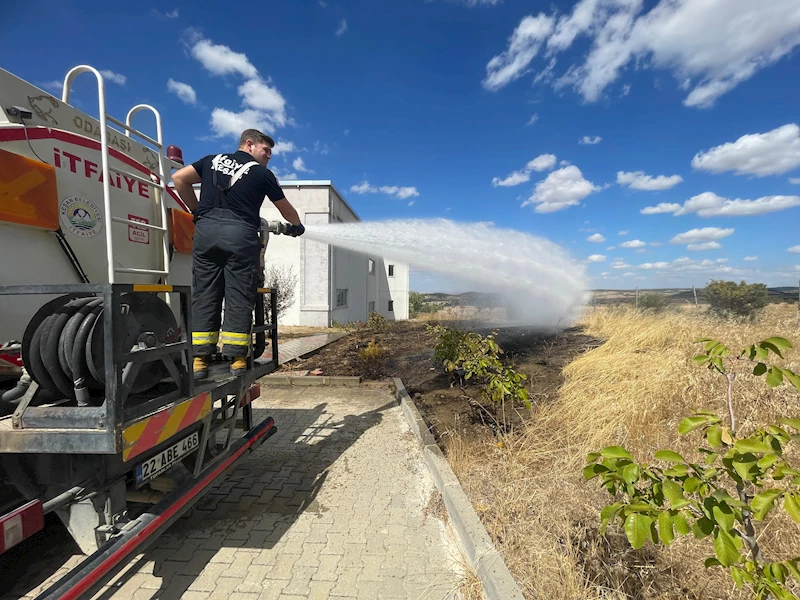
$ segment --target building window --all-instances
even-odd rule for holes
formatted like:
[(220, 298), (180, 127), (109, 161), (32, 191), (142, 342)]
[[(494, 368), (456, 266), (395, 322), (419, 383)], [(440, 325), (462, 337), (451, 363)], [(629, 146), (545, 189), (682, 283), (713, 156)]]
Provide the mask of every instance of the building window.
[(389, 312), (393, 312), (393, 302), (394, 301), (390, 300), (388, 302), (388, 310)]
[(348, 289), (336, 289), (336, 307), (343, 307), (347, 305), (347, 295)]
[(375, 271), (375, 263), (372, 259), (368, 259), (368, 272), (370, 275), (374, 275)]
[(372, 301), (368, 302), (368, 313), (376, 312), (375, 311), (375, 301)]
[(394, 275), (394, 265), (390, 264), (389, 266), (388, 264), (388, 275), (389, 277), (393, 277)]

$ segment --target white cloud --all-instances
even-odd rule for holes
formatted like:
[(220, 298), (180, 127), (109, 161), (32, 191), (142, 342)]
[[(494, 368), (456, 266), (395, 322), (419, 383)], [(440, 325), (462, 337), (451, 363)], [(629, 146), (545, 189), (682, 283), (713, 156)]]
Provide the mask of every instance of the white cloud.
[(295, 152), (299, 151), (299, 150), (294, 143), (290, 141), (278, 140), (275, 145), (272, 149), (272, 155), (275, 156), (284, 153)]
[(610, 264), (610, 267), (616, 269), (627, 269), (631, 268), (631, 265), (627, 264), (623, 259), (617, 258)]
[(491, 59), (487, 65), (487, 75), (483, 82), (483, 86), (488, 90), (497, 90), (524, 75), (528, 70), (528, 66), (538, 53), (542, 45), (552, 32), (554, 25), (554, 19), (543, 14), (534, 17), (529, 15), (523, 18), (510, 37), (507, 50)]
[(257, 78), (258, 72), (245, 54), (236, 52), (224, 45), (215, 45), (211, 41), (201, 38), (191, 47), (191, 53), (207, 70), (216, 75), (239, 74), (247, 78)]
[(655, 206), (649, 206), (644, 208), (640, 210), (640, 213), (646, 215), (658, 214), (667, 213), (674, 213), (681, 209), (681, 205), (676, 203), (660, 203)]
[[(689, 91), (683, 104), (694, 107), (710, 107), (721, 96), (762, 69), (787, 56), (800, 42), (800, 11), (795, 0), (771, 0), (763, 4), (752, 0), (662, 0), (644, 14), (644, 0), (579, 0), (570, 13), (559, 15), (556, 8), (552, 17), (542, 13), (524, 17), (510, 38), (507, 49), (487, 63), (487, 77), (482, 84), (489, 90), (497, 90), (532, 70), (531, 63), (546, 43), (543, 59), (550, 61), (537, 76), (558, 88), (571, 86), (588, 102), (599, 101), (607, 88), (618, 79), (626, 68), (667, 70), (673, 73), (681, 88)], [(579, 37), (589, 38), (579, 42), (579, 49), (588, 48), (578, 62), (565, 61), (566, 71), (558, 78), (552, 73), (556, 56), (568, 50)]]
[[(63, 80), (52, 80), (54, 81), (43, 82), (38, 84), (41, 88), (45, 90), (50, 91), (56, 94), (61, 95), (63, 88)], [(800, 183), (800, 180), (797, 182)]]
[(179, 9), (177, 8), (171, 11), (162, 13), (153, 7), (152, 11), (160, 20), (167, 19), (173, 19), (178, 18), (179, 14)]
[(588, 242), (601, 243), (607, 240), (606, 239), (606, 238), (600, 234), (596, 233), (586, 238)]
[(350, 191), (358, 194), (375, 193), (380, 192), (401, 199), (420, 196), (416, 187), (410, 186), (405, 187), (393, 186), (382, 186), (380, 187), (372, 185), (367, 181), (364, 181), (359, 184), (351, 186)]
[(288, 181), (297, 180), (298, 178), (297, 174), (292, 172), (288, 172), (284, 173), (277, 167), (271, 165), (269, 168), (273, 173), (279, 181)]
[(632, 189), (638, 190), (655, 191), (660, 191), (670, 189), (683, 181), (682, 177), (678, 175), (667, 176), (661, 175), (654, 177), (646, 174), (642, 171), (630, 172), (619, 171), (617, 174), (617, 183), (621, 185), (626, 185)]
[(212, 110), (211, 121), (211, 127), (217, 137), (224, 137), (226, 136), (238, 138), (245, 129), (254, 128), (267, 133), (272, 133), (274, 130), (274, 126), (266, 117), (263, 113), (253, 110), (244, 110), (237, 113), (220, 108), (216, 108)]
[(570, 206), (577, 205), (590, 194), (602, 188), (585, 179), (579, 169), (574, 164), (549, 173), (547, 178), (536, 185), (534, 192), (522, 205), (523, 207), (532, 204), (536, 205), (535, 211), (539, 213), (547, 213), (562, 210)]
[(103, 77), (107, 80), (117, 84), (124, 86), (128, 78), (125, 75), (119, 74), (109, 70), (101, 70), (100, 72)]
[(347, 31), (348, 27), (346, 20), (347, 19), (342, 19), (340, 22), (335, 34), (337, 37), (342, 35)]
[(176, 81), (170, 78), (167, 84), (167, 89), (178, 96), (185, 104), (196, 104), (197, 99), (195, 90), (188, 84)]
[(718, 249), (722, 247), (718, 242), (714, 241), (690, 244), (687, 246), (687, 250), (692, 251), (702, 251), (713, 250)]
[(724, 229), (716, 227), (706, 227), (704, 228), (696, 228), (674, 236), (670, 241), (671, 244), (689, 244), (706, 242), (718, 240), (733, 234), (735, 230), (731, 228)]
[(412, 200), (410, 202), (409, 200), (408, 206), (410, 207), (414, 205), (416, 201)]
[(627, 230), (620, 230), (617, 235), (619, 236), (623, 236), (628, 234), (630, 232)]
[(599, 136), (592, 136), (594, 137), (587, 136), (583, 136), (578, 143), (584, 145), (592, 145), (599, 144), (603, 139)]
[(737, 199), (732, 200), (721, 197), (711, 192), (704, 192), (685, 201), (683, 205), (672, 203), (661, 203), (656, 206), (646, 207), (639, 212), (647, 215), (651, 214), (672, 213), (676, 216), (680, 216), (695, 213), (700, 217), (733, 216), (747, 216), (763, 214), (800, 206), (800, 196), (766, 196), (755, 200)]
[(800, 178), (789, 178), (789, 182), (793, 184), (800, 184)]
[(307, 168), (304, 162), (302, 157), (298, 157), (293, 161), (292, 165), (295, 171), (309, 173), (313, 175), (314, 171)]
[(740, 175), (744, 174), (755, 175), (759, 177), (786, 173), (800, 165), (800, 127), (793, 122), (765, 133), (743, 135), (734, 142), (726, 143), (695, 155), (692, 161), (692, 168), (718, 173), (732, 171)]
[(515, 186), (530, 180), (530, 175), (533, 170), (539, 172), (552, 169), (555, 165), (556, 161), (556, 156), (552, 154), (543, 154), (528, 162), (523, 169), (513, 172), (504, 179), (496, 177), (492, 178), (492, 184), (495, 188), (499, 186), (506, 187)]
[(256, 110), (262, 113), (277, 126), (281, 127), (286, 125), (287, 119), (285, 109), (286, 101), (277, 89), (261, 79), (256, 78), (248, 80), (238, 88), (238, 93), (243, 99), (243, 105)]
[(754, 261), (758, 260), (758, 256), (745, 256), (743, 259), (743, 260), (748, 261)]
[(595, 263), (599, 262), (603, 262), (606, 260), (606, 256), (598, 254), (592, 254), (587, 258), (587, 262)]
[(607, 246), (606, 250), (609, 251), (616, 249), (616, 246), (613, 245), (608, 247)]
[(636, 239), (638, 240), (633, 240), (624, 242), (620, 244), (620, 247), (627, 248), (641, 248), (647, 245), (646, 242)]
[[(236, 112), (217, 107), (212, 112), (211, 126), (218, 137), (227, 136), (238, 137), (244, 128), (255, 128), (271, 134), (278, 128), (291, 123), (286, 114), (286, 101), (277, 88), (271, 85), (271, 81), (263, 79), (245, 54), (236, 52), (223, 45), (216, 45), (194, 32), (189, 32), (192, 39), (191, 54), (208, 70), (214, 75), (239, 74), (246, 78), (245, 82), (238, 87), (238, 93), (242, 98), (242, 112)], [(237, 130), (240, 125), (244, 127)]]
[(378, 189), (383, 193), (388, 195), (397, 197), (399, 199), (405, 199), (411, 197), (416, 197), (420, 195), (416, 187), (410, 186), (406, 187), (390, 186), (382, 186)]
[(536, 123), (537, 122), (539, 117), (538, 113), (535, 113), (528, 121), (526, 124), (526, 126), (532, 125)]
[(789, 248), (787, 248), (787, 252), (794, 254), (800, 254), (800, 245), (796, 245)]

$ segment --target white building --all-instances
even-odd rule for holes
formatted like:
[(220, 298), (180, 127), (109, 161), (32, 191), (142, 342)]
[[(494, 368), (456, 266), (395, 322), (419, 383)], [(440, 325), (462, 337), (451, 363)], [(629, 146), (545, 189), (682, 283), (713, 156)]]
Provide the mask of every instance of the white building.
[[(343, 324), (358, 320), (366, 321), (370, 312), (377, 312), (390, 320), (406, 320), (409, 315), (409, 264), (374, 255), (370, 256), (311, 240), (305, 237), (291, 238), (280, 235), (270, 235), (266, 258), (267, 269), (274, 267), (295, 277), (294, 301), (280, 317), (280, 325), (329, 327), (333, 322)], [(330, 180), (296, 181), (290, 180), (279, 182), (287, 198), (297, 211), (304, 225), (356, 222), (361, 220)], [(262, 205), (261, 216), (268, 220), (284, 220), (279, 212), (267, 197)], [(199, 198), (199, 183), (193, 187)]]
[[(409, 319), (409, 264), (374, 255), (369, 256), (327, 244), (314, 241), (305, 237), (293, 238), (271, 235), (267, 252), (267, 270), (271, 266), (286, 270), (290, 268), (297, 278), (293, 305), (288, 308), (279, 320), (282, 325), (329, 326), (335, 321), (341, 324), (367, 319), (369, 313), (375, 311), (391, 320)], [(306, 226), (334, 223), (359, 222), (359, 217), (330, 180), (289, 181), (280, 181), (282, 189)], [(283, 218), (268, 199), (262, 205), (261, 216), (269, 221)]]

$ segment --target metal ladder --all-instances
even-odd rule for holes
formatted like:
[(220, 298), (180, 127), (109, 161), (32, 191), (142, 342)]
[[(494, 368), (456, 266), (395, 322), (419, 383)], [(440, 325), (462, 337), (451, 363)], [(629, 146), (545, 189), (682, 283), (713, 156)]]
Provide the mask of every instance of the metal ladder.
[[(168, 284), (169, 268), (169, 248), (166, 200), (168, 194), (166, 190), (167, 174), (165, 159), (163, 152), (163, 139), (160, 113), (152, 106), (144, 104), (135, 105), (129, 112), (124, 123), (108, 115), (106, 111), (105, 85), (103, 76), (99, 71), (89, 65), (80, 65), (70, 70), (65, 77), (62, 96), (62, 102), (69, 104), (72, 83), (78, 75), (88, 72), (94, 75), (98, 83), (101, 160), (103, 181), (104, 209), (107, 220), (157, 232), (162, 236), (163, 269), (152, 269), (115, 267), (112, 228), (109, 224), (105, 229), (105, 237), (108, 262), (108, 283), (115, 283), (116, 273), (160, 275), (163, 284)], [(126, 136), (130, 138), (134, 134), (154, 147), (159, 160), (159, 183), (150, 178), (115, 168), (109, 166), (108, 121), (124, 129)], [(160, 225), (150, 224), (114, 216), (111, 209), (110, 192), (110, 172), (114, 172), (149, 186), (153, 193), (153, 198), (160, 210)], [(157, 140), (152, 138), (132, 127), (131, 122), (133, 116), (141, 110), (150, 110), (156, 117)]]

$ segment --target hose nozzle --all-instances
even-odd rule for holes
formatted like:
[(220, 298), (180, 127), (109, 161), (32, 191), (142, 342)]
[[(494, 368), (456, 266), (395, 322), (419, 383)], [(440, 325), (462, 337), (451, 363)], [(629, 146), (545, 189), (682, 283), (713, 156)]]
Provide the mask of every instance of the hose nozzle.
[(278, 234), (286, 234), (288, 230), (289, 224), (284, 222), (275, 220), (273, 221), (267, 221), (262, 218), (262, 229), (265, 229), (271, 233)]

